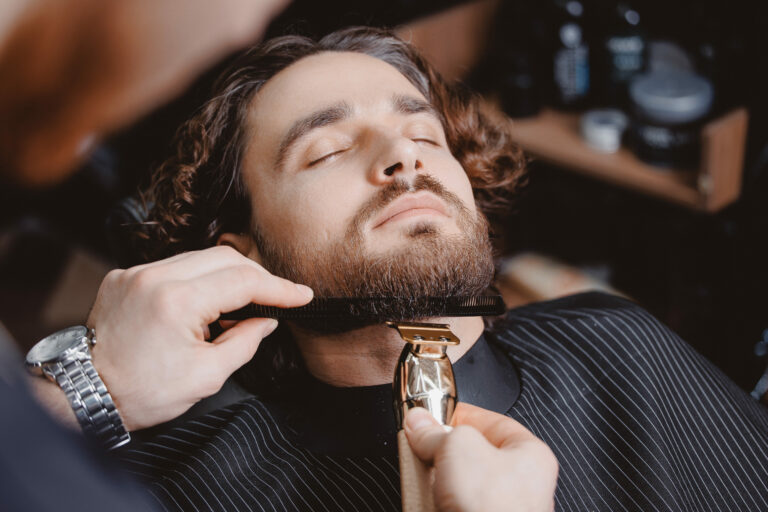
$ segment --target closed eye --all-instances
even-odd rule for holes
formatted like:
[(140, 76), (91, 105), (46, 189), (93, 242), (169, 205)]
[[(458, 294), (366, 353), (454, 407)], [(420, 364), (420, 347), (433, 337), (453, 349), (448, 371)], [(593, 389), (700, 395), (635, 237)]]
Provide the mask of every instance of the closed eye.
[(307, 167), (311, 167), (326, 161), (328, 161), (334, 157), (346, 151), (345, 149), (341, 149), (327, 154), (321, 157), (311, 161), (307, 165)]
[(421, 137), (423, 138), (412, 138), (411, 140), (415, 142), (422, 142), (430, 144), (430, 145), (439, 146), (439, 143), (429, 138), (425, 138)]

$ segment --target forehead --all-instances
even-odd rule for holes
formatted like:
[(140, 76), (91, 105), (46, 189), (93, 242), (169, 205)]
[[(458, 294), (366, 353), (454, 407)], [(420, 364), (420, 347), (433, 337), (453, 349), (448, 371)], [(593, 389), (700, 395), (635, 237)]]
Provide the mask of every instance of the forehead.
[(354, 52), (325, 52), (301, 59), (272, 77), (255, 96), (249, 109), (248, 124), (252, 134), (259, 134), (252, 143), (260, 148), (251, 147), (250, 150), (262, 151), (268, 148), (275, 148), (281, 137), (290, 127), (294, 121), (323, 108), (345, 101), (352, 106), (356, 113), (373, 112), (390, 108), (393, 93), (426, 99), (413, 84), (393, 66), (377, 58)]

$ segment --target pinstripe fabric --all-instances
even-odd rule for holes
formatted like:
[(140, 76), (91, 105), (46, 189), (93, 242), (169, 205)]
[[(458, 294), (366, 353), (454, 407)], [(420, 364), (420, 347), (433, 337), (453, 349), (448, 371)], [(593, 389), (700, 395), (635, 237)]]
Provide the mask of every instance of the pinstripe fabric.
[[(586, 294), (512, 310), (487, 337), (510, 354), (521, 376), (521, 394), (509, 413), (552, 447), (561, 466), (556, 496), (556, 510), (593, 511), (699, 510), (768, 511), (768, 411), (731, 383), (725, 376), (651, 316), (630, 302), (600, 294)], [(313, 452), (296, 444), (294, 432), (276, 416), (274, 407), (253, 398), (184, 424), (122, 454), (130, 470), (150, 480), (153, 494), (167, 510), (346, 510), (379, 511), (399, 510), (399, 483), (396, 454), (336, 456)]]

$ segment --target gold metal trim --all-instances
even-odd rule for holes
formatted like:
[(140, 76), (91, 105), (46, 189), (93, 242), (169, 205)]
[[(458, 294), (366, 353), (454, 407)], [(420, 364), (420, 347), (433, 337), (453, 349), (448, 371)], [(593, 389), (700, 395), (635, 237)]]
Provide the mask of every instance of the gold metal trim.
[(437, 345), (458, 345), (460, 342), (459, 338), (450, 330), (450, 326), (446, 324), (406, 322), (387, 322), (388, 326), (397, 330), (403, 340), (411, 344), (415, 344), (422, 345), (426, 344)]
[(389, 322), (386, 324), (397, 330), (403, 340), (407, 343), (400, 356), (393, 381), (394, 395), (394, 407), (398, 426), (401, 430), (406, 412), (412, 407), (422, 407), (428, 410), (439, 423), (444, 424), (450, 423), (458, 398), (452, 366), (446, 352), (447, 346), (460, 344), (459, 338), (451, 332), (449, 324), (439, 324), (404, 322)]

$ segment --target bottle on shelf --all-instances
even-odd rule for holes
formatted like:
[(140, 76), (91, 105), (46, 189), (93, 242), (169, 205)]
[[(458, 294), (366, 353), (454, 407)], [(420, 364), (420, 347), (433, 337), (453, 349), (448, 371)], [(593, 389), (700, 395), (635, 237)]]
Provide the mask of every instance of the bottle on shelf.
[(584, 2), (577, 0), (553, 0), (551, 15), (553, 29), (550, 35), (551, 55), (551, 102), (554, 107), (566, 110), (576, 110), (583, 109), (587, 104), (590, 91), (590, 54), (586, 27)]
[(605, 107), (611, 107), (627, 110), (629, 106), (628, 86), (632, 79), (646, 71), (648, 50), (648, 40), (642, 26), (640, 13), (632, 2), (624, 0), (614, 1), (603, 11), (607, 14), (601, 22), (601, 35), (596, 53), (595, 78), (595, 102)]

